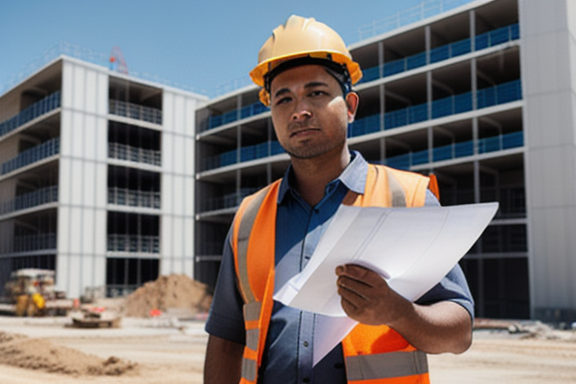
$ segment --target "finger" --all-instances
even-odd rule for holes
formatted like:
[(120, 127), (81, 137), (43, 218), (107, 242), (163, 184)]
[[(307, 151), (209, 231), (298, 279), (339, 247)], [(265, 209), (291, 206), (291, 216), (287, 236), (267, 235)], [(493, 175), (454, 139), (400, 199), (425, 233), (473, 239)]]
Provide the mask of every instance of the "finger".
[(371, 288), (362, 282), (354, 279), (343, 276), (340, 276), (337, 281), (338, 287), (338, 293), (349, 300), (355, 301), (355, 297), (364, 300), (369, 300), (369, 296), (368, 294)]
[(383, 279), (381, 275), (367, 268), (357, 265), (349, 264), (344, 266), (339, 274), (337, 268), (337, 275), (341, 276), (345, 276), (362, 283), (367, 286), (376, 287), (382, 283)]

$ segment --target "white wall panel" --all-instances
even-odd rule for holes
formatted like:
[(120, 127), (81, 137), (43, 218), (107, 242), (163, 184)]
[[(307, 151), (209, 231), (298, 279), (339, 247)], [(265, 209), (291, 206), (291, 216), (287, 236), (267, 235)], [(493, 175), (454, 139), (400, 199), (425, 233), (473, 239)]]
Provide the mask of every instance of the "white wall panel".
[(95, 163), (95, 176), (94, 174), (95, 181), (95, 187), (98, 191), (96, 194), (95, 207), (102, 209), (106, 208), (107, 202), (107, 165), (103, 163)]
[(82, 141), (81, 149), (82, 151), (80, 156), (89, 159), (96, 159), (96, 134), (97, 118), (93, 115), (85, 115), (84, 119), (83, 124), (76, 129), (82, 133), (81, 137)]
[(186, 151), (185, 147), (186, 141), (181, 137), (175, 137), (174, 149), (173, 156), (174, 166), (173, 171), (178, 174), (183, 174), (184, 172), (185, 157)]
[(94, 247), (93, 251), (95, 254), (100, 256), (105, 255), (107, 247), (106, 248), (107, 240), (107, 214), (105, 210), (101, 209), (97, 209), (94, 213)]
[(74, 85), (73, 76), (73, 65), (69, 60), (64, 60), (63, 63), (62, 81), (61, 104), (62, 108), (71, 108), (73, 101), (73, 83)]
[(195, 175), (195, 139), (192, 137), (187, 137), (183, 140), (186, 142), (185, 164), (183, 171), (186, 175)]
[[(68, 297), (74, 297), (69, 289), (69, 279), (70, 273), (69, 258), (69, 254), (60, 252), (58, 254), (58, 259), (56, 265), (56, 284), (57, 290), (62, 290), (66, 292)], [(60, 244), (60, 235), (58, 235), (58, 241)]]
[(73, 112), (72, 114), (73, 116), (71, 133), (72, 145), (71, 152), (71, 156), (77, 158), (81, 158), (85, 156), (84, 149), (84, 136), (83, 138), (84, 130), (85, 117), (82, 113)]
[(555, 0), (548, 2), (536, 0), (518, 1), (521, 30), (521, 55), (522, 81), (524, 101), (523, 118), (526, 152), (525, 158), (529, 240), (530, 295), (533, 312), (561, 309), (570, 309), (576, 313), (576, 290), (572, 281), (576, 273), (576, 239), (574, 232), (576, 221), (576, 121), (573, 110), (575, 89), (573, 81), (569, 81), (576, 65), (571, 49), (575, 42), (570, 31), (576, 27), (567, 22), (576, 16), (567, 14), (567, 10), (575, 10), (574, 5), (568, 6), (569, 0)]
[(100, 191), (98, 191), (95, 178), (97, 165), (93, 162), (83, 162), (83, 174), (82, 185), (83, 183), (82, 191), (82, 203), (89, 207), (94, 207), (96, 204), (96, 193)]
[(79, 230), (80, 234), (80, 246), (81, 254), (90, 257), (94, 254), (95, 248), (95, 226), (94, 228), (95, 220), (95, 209), (84, 208), (78, 211), (84, 216), (82, 222), (82, 226)]
[(180, 135), (185, 135), (185, 121), (186, 115), (184, 109), (184, 96), (179, 95), (175, 98), (174, 109), (174, 126), (173, 133)]
[(72, 207), (70, 211), (71, 213), (70, 217), (71, 225), (69, 231), (70, 240), (69, 238), (70, 248), (70, 254), (80, 254), (82, 251), (82, 229), (84, 225), (83, 221), (84, 217), (82, 209), (76, 207)]
[(161, 186), (161, 204), (162, 214), (165, 215), (172, 214), (174, 205), (173, 196), (173, 175), (165, 173), (162, 175)]
[(71, 111), (67, 109), (63, 109), (61, 115), (60, 143), (60, 157), (70, 156), (72, 152), (72, 138), (73, 116)]
[(194, 180), (190, 178), (185, 178), (184, 182), (185, 184), (184, 189), (183, 210), (183, 214), (187, 217), (194, 217)]
[(77, 254), (71, 254), (68, 258), (68, 287), (67, 292), (72, 293), (69, 297), (79, 297), (83, 290), (80, 284), (82, 273), (82, 266), (81, 255)]
[(81, 110), (85, 109), (85, 103), (86, 83), (85, 79), (86, 73), (86, 69), (76, 64), (73, 67), (73, 102), (72, 106), (74, 109)]
[(173, 220), (171, 216), (166, 215), (162, 217), (161, 234), (160, 233), (161, 239), (161, 254), (163, 258), (170, 257), (173, 253), (174, 233), (174, 229)]
[(71, 163), (72, 168), (70, 184), (71, 184), (71, 203), (74, 205), (79, 205), (83, 204), (83, 194), (85, 193), (84, 189), (83, 180), (84, 175), (83, 162), (80, 160), (72, 160)]
[(171, 132), (174, 124), (174, 116), (172, 112), (173, 107), (174, 103), (174, 95), (172, 92), (168, 92), (164, 91), (163, 94), (163, 118), (162, 116), (163, 124), (163, 132)]
[(70, 185), (71, 163), (70, 159), (66, 158), (61, 158), (59, 162), (59, 200), (60, 204), (69, 204), (71, 201), (71, 187)]
[(195, 276), (194, 275), (194, 262), (192, 258), (188, 257), (189, 258), (184, 259), (184, 268), (183, 273), (191, 277)]
[(192, 259), (194, 255), (194, 220), (193, 216), (187, 216), (184, 220), (184, 226), (183, 224), (184, 232), (184, 251), (183, 255), (184, 257)]
[(108, 77), (102, 70), (74, 60), (64, 60), (61, 130), (61, 145), (59, 177), (60, 202), (58, 216), (58, 261), (59, 277), (67, 287), (67, 293), (72, 297), (78, 297), (84, 293), (85, 286), (101, 285), (105, 284), (106, 224), (107, 184), (107, 121)]

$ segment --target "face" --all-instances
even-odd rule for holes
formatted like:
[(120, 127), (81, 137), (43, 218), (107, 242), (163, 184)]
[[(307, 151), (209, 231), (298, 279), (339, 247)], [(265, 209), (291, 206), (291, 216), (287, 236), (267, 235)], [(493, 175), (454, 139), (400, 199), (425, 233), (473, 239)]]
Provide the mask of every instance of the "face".
[(342, 151), (347, 150), (346, 140), (348, 123), (353, 121), (359, 97), (354, 93), (350, 93), (344, 98), (339, 83), (322, 66), (314, 65), (305, 65), (286, 70), (275, 77), (270, 88), (271, 101), (270, 105), (273, 123), (279, 142), (291, 157), (298, 159), (308, 159), (332, 153), (339, 155)]

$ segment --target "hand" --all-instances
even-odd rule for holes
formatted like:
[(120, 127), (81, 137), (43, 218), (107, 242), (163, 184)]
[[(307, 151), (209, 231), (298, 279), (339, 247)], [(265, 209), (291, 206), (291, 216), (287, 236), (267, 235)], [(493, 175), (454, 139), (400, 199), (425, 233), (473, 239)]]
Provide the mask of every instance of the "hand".
[(356, 265), (349, 264), (336, 268), (338, 293), (341, 297), (341, 305), (346, 314), (351, 318), (361, 323), (369, 325), (384, 325), (392, 326), (401, 321), (412, 309), (412, 303), (407, 300), (391, 289), (385, 280), (377, 273), (369, 269)]

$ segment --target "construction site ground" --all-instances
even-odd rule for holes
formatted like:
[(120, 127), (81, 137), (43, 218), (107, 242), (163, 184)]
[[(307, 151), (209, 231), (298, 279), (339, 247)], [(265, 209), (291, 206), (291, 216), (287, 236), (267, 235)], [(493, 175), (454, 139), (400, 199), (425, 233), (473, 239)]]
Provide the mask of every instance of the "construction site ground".
[[(120, 328), (81, 329), (69, 327), (70, 318), (30, 318), (0, 317), (0, 383), (15, 384), (60, 384), (79, 383), (108, 384), (112, 383), (127, 384), (201, 383), (205, 348), (207, 337), (203, 329), (204, 323), (200, 318), (184, 321), (171, 317), (149, 318), (123, 318)], [(461, 355), (444, 354), (429, 356), (429, 362), (432, 382), (445, 384), (482, 383), (576, 383), (576, 331), (555, 331), (547, 327), (532, 325), (511, 334), (505, 327), (485, 327), (475, 330), (473, 344), (469, 351)]]

